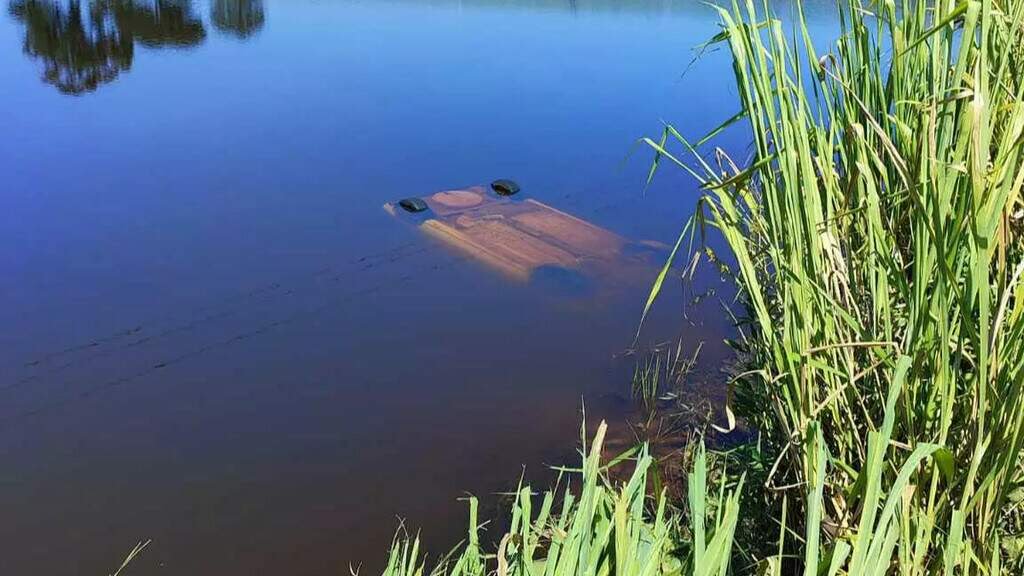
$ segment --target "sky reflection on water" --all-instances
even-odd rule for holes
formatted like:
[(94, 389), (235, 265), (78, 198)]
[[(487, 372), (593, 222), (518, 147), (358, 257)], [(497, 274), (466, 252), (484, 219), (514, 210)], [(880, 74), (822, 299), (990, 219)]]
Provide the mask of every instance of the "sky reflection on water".
[[(544, 466), (573, 458), (582, 398), (590, 420), (620, 413), (632, 363), (627, 355), (644, 297), (642, 288), (598, 303), (554, 296), (544, 289), (517, 287), (431, 242), (382, 211), (384, 202), (508, 177), (522, 184), (524, 194), (629, 238), (673, 242), (698, 193), (695, 182), (668, 169), (644, 192), (650, 156), (636, 151), (635, 142), (671, 121), (689, 136), (700, 136), (736, 112), (736, 102), (723, 52), (710, 52), (690, 67), (694, 48), (716, 32), (716, 15), (697, 1), (398, 0), (126, 1), (67, 2), (14, 0), (0, 22), (0, 299), (0, 508), (6, 572), (55, 576), (109, 573), (138, 539), (155, 539), (131, 574), (342, 574), (351, 561), (374, 573), (401, 515), (436, 555), (460, 538), (466, 509), (457, 499), (471, 490), (491, 505), (522, 473), (542, 482)], [(688, 352), (704, 341), (700, 383), (716, 381), (730, 326), (716, 297), (683, 317), (676, 284), (641, 338), (646, 345), (681, 337)], [(741, 158), (749, 139), (734, 129), (716, 143)], [(709, 274), (698, 288), (722, 288), (718, 277)]]

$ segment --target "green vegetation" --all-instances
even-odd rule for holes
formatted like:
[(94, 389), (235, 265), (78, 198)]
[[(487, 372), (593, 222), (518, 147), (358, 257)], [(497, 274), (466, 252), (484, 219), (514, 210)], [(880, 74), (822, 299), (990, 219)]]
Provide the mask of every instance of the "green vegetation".
[[(428, 572), (432, 576), (475, 576), (496, 573), (501, 576), (651, 576), (665, 574), (721, 575), (726, 573), (730, 562), (732, 542), (739, 512), (738, 491), (720, 492), (716, 498), (709, 498), (707, 491), (707, 465), (703, 450), (696, 455), (694, 471), (690, 475), (690, 499), (695, 511), (688, 526), (682, 527), (678, 514), (668, 509), (665, 495), (660, 493), (652, 503), (647, 496), (648, 474), (654, 461), (645, 448), (638, 450), (631, 478), (620, 486), (611, 485), (600, 462), (606, 427), (602, 422), (588, 452), (584, 451), (582, 469), (563, 472), (577, 479), (578, 488), (559, 494), (554, 490), (544, 492), (538, 509), (534, 513), (535, 498), (529, 486), (520, 486), (513, 504), (510, 530), (501, 537), (496, 554), (486, 554), (481, 546), (477, 526), (476, 499), (470, 499), (470, 526), (467, 543), (458, 554), (444, 560)], [(384, 576), (422, 576), (426, 571), (417, 538), (402, 537), (393, 544)], [(705, 502), (715, 505), (711, 523), (706, 522)]]
[[(675, 424), (684, 411), (680, 403), (671, 401), (676, 399), (677, 391), (695, 366), (701, 349), (700, 344), (690, 358), (683, 355), (683, 348), (681, 342), (672, 347), (655, 350), (639, 359), (634, 369), (631, 386), (631, 393), (639, 414), (638, 428), (642, 439), (649, 442), (663, 434), (672, 434)], [(685, 412), (694, 412), (693, 408), (689, 407)]]
[[(650, 458), (641, 450), (631, 481), (615, 489), (601, 475), (597, 456), (601, 430), (584, 465), (578, 499), (566, 494), (559, 514), (552, 513), (555, 494), (547, 493), (535, 518), (528, 488), (520, 492), (513, 508), (512, 528), (486, 562), (474, 530), (458, 561), (440, 563), (434, 574), (628, 575), (744, 573), (826, 575), (1022, 573), (1023, 521), (1017, 506), (1024, 500), (1021, 448), (1024, 437), (1024, 201), (1024, 1), (990, 0), (861, 3), (847, 0), (839, 6), (841, 36), (824, 54), (815, 49), (801, 10), (794, 25), (786, 25), (753, 1), (719, 10), (724, 28), (714, 40), (729, 48), (742, 110), (709, 136), (691, 144), (671, 125), (658, 140), (644, 140), (657, 152), (651, 175), (667, 160), (687, 170), (704, 185), (696, 217), (685, 228), (675, 249), (715, 232), (724, 238), (738, 291), (738, 355), (744, 366), (733, 380), (735, 409), (763, 439), (757, 447), (764, 482), (746, 482), (721, 475), (717, 490), (708, 488), (707, 463), (701, 451), (689, 477), (687, 506), (672, 508), (661, 495), (645, 504), (644, 489)], [(733, 124), (746, 124), (753, 144), (753, 157), (738, 163), (721, 150), (702, 154), (718, 133)], [(386, 576), (422, 573), (414, 543), (396, 543)], [(751, 515), (774, 517), (777, 535), (741, 533)], [(644, 398), (657, 396), (657, 380), (647, 377), (639, 391)], [(652, 301), (670, 270), (667, 264), (652, 293)], [(741, 499), (764, 504), (739, 511)]]
[[(1020, 198), (1024, 169), (1024, 1), (984, 1), (840, 5), (842, 34), (833, 51), (817, 54), (804, 25), (789, 40), (779, 21), (761, 18), (753, 6), (720, 11), (742, 105), (740, 118), (749, 123), (755, 155), (742, 169), (719, 150), (715, 167), (695, 156), (705, 190), (695, 227), (720, 231), (730, 249), (747, 322), (741, 344), (750, 366), (735, 382), (743, 411), (764, 435), (778, 463), (771, 485), (807, 486), (819, 481), (825, 459), (830, 465), (820, 510), (813, 501), (804, 502), (810, 520), (822, 519), (835, 542), (858, 541), (882, 519), (870, 500), (880, 492), (904, 491), (895, 539), (902, 573), (933, 573), (938, 565), (960, 562), (966, 567), (998, 564), (1003, 513), (1021, 477), (1019, 459), (1024, 423), (1022, 404), (1024, 301), (1018, 294), (1022, 270)], [(694, 151), (671, 126), (655, 146), (660, 157), (671, 157), (665, 146), (671, 138)], [(853, 553), (849, 566), (852, 573), (871, 558)]]

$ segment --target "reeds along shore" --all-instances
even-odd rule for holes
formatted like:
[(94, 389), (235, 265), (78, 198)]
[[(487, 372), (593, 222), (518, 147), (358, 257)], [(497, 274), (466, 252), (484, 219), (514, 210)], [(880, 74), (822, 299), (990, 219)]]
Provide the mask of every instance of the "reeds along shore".
[[(1024, 441), (1024, 202), (1024, 0), (969, 1), (841, 3), (839, 40), (829, 44), (813, 41), (798, 3), (795, 23), (776, 19), (770, 5), (750, 2), (719, 9), (723, 28), (714, 40), (731, 52), (740, 112), (722, 126), (743, 126), (752, 142), (752, 157), (735, 160), (713, 146), (716, 132), (691, 143), (682, 127), (667, 126), (660, 138), (644, 140), (655, 150), (654, 170), (672, 163), (690, 172), (703, 185), (695, 218), (684, 228), (674, 256), (697, 254), (702, 239), (715, 233), (723, 238), (737, 285), (738, 360), (730, 407), (762, 435), (759, 451), (770, 464), (762, 482), (752, 483), (723, 472), (709, 486), (707, 457), (696, 457), (685, 501), (677, 507), (644, 493), (648, 456), (639, 452), (633, 477), (624, 487), (609, 484), (592, 450), (572, 491), (533, 498), (525, 488), (514, 501), (512, 529), (488, 557), (470, 528), (468, 544), (458, 556), (437, 564), (437, 574), (626, 575), (734, 573), (827, 575), (1021, 574), (1024, 527), (1021, 446)], [(413, 541), (400, 540), (393, 549), (386, 576), (411, 576), (423, 570)], [(772, 515), (777, 534), (742, 534), (745, 514)], [(740, 509), (740, 493), (752, 493), (763, 506)], [(651, 295), (655, 297), (671, 268), (667, 264)], [(771, 541), (757, 550), (736, 543)]]

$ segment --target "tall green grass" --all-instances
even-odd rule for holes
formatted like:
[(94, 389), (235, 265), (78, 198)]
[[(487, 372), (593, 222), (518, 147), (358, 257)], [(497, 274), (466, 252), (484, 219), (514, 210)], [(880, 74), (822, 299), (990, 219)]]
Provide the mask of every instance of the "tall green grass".
[[(690, 500), (693, 506), (689, 524), (682, 527), (680, 514), (668, 508), (664, 493), (648, 498), (648, 476), (654, 461), (644, 447), (630, 463), (634, 467), (629, 480), (618, 485), (612, 484), (600, 459), (607, 426), (601, 423), (580, 468), (563, 470), (568, 484), (564, 491), (550, 490), (536, 496), (529, 486), (521, 486), (511, 507), (510, 529), (499, 537), (496, 550), (490, 552), (481, 544), (476, 499), (470, 499), (468, 540), (453, 553), (428, 569), (417, 537), (401, 536), (392, 547), (383, 576), (482, 576), (648, 576), (677, 575), (724, 576), (728, 571), (739, 512), (738, 491), (721, 489), (717, 496), (708, 494), (707, 465), (704, 450), (699, 451), (690, 478)], [(713, 514), (705, 507), (711, 502)], [(682, 538), (684, 529), (690, 537)]]
[[(736, 559), (747, 558), (736, 547), (737, 530), (742, 524), (741, 495), (744, 489), (744, 477), (731, 481), (723, 469), (711, 475), (715, 460), (700, 446), (690, 464), (685, 501), (674, 506), (667, 503), (664, 492), (650, 495), (653, 460), (644, 445), (633, 458), (620, 457), (606, 464), (600, 461), (607, 426), (602, 422), (578, 469), (563, 469), (567, 488), (535, 494), (528, 485), (518, 488), (509, 510), (511, 521), (506, 532), (482, 538), (476, 498), (469, 498), (468, 538), (450, 554), (428, 564), (417, 537), (401, 532), (393, 543), (382, 576), (724, 576), (728, 574), (755, 574), (777, 576), (785, 574), (871, 576), (908, 572), (901, 546), (907, 528), (900, 522), (913, 469), (939, 449), (934, 445), (919, 446), (902, 466), (893, 483), (885, 485), (887, 496), (877, 489), (865, 492), (864, 509), (878, 510), (856, 538), (825, 543), (820, 540), (825, 528), (821, 516), (829, 460), (820, 428), (812, 427), (810, 441), (812, 477), (804, 489), (807, 505), (801, 553), (793, 556), (785, 551), (795, 528), (787, 525), (785, 514), (778, 522), (778, 532), (755, 535), (775, 544), (778, 553), (737, 566)], [(973, 573), (960, 545), (950, 546), (933, 573), (949, 576)], [(882, 464), (865, 467), (863, 479), (876, 487), (882, 484), (886, 469)], [(607, 473), (611, 466), (633, 466), (629, 478), (616, 484)], [(999, 574), (1000, 566), (986, 563), (982, 573)], [(876, 440), (885, 443), (892, 427), (885, 427)], [(482, 543), (488, 539), (498, 543), (490, 548)]]
[[(753, 158), (740, 164), (719, 149), (708, 159), (690, 143), (671, 125), (658, 141), (647, 139), (660, 161), (667, 158), (691, 172), (704, 184), (698, 214), (684, 234), (719, 232), (729, 247), (745, 316), (739, 343), (749, 366), (735, 381), (740, 407), (764, 436), (777, 459), (765, 489), (790, 495), (807, 522), (803, 550), (814, 551), (822, 538), (834, 547), (829, 573), (998, 573), (1010, 496), (1022, 481), (1020, 455), (1024, 429), (1024, 305), (1021, 192), (1024, 170), (1024, 0), (862, 2), (840, 1), (841, 36), (825, 53), (816, 50), (800, 9), (792, 28), (773, 16), (770, 6), (751, 2), (719, 10), (723, 28), (716, 40), (729, 46), (741, 111), (732, 121), (745, 124), (753, 145)], [(808, 557), (807, 575), (818, 568)]]

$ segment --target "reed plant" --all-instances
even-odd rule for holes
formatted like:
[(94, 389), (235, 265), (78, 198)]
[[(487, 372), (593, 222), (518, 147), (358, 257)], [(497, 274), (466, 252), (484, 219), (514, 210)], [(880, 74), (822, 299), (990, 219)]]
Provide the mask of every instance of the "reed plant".
[[(664, 492), (648, 497), (648, 476), (654, 461), (644, 446), (633, 458), (619, 458), (610, 463), (600, 462), (607, 425), (601, 423), (588, 449), (584, 443), (582, 468), (562, 470), (568, 485), (563, 492), (553, 488), (536, 496), (529, 486), (520, 486), (513, 499), (509, 529), (498, 538), (495, 552), (482, 547), (475, 499), (469, 499), (469, 528), (466, 541), (451, 554), (428, 569), (417, 537), (401, 533), (393, 544), (382, 576), (484, 576), (494, 574), (501, 576), (723, 576), (728, 572), (739, 511), (738, 490), (726, 490), (723, 484), (717, 495), (708, 491), (708, 470), (705, 452), (700, 450), (689, 478), (692, 513), (687, 526), (682, 526), (680, 513), (668, 507)], [(630, 465), (634, 467), (626, 482), (614, 484), (606, 473), (610, 465)]]
[[(775, 461), (764, 489), (784, 495), (805, 524), (804, 551), (816, 550), (822, 538), (832, 552), (828, 574), (994, 573), (1005, 567), (1013, 505), (1022, 479), (1020, 457), (1024, 431), (1024, 254), (1022, 250), (1024, 163), (1024, 0), (839, 1), (839, 39), (822, 53), (815, 48), (799, 2), (794, 24), (784, 25), (768, 5), (750, 1), (719, 9), (723, 30), (714, 40), (729, 47), (741, 112), (707, 137), (691, 143), (672, 125), (657, 139), (644, 139), (657, 153), (653, 171), (667, 159), (687, 170), (703, 184), (697, 213), (679, 240), (716, 231), (728, 246), (740, 295), (740, 347), (747, 365), (734, 382), (738, 407), (762, 435)], [(752, 157), (738, 160), (709, 145), (719, 131), (734, 122), (744, 125), (752, 143)], [(805, 574), (819, 567), (808, 557)]]
[[(470, 498), (467, 540), (446, 556), (429, 565), (418, 538), (401, 530), (393, 543), (381, 576), (723, 576), (727, 574), (863, 576), (902, 573), (911, 566), (900, 547), (907, 531), (901, 520), (914, 470), (941, 449), (936, 445), (918, 445), (889, 484), (885, 484), (889, 464), (878, 458), (867, 466), (861, 476), (873, 489), (864, 492), (864, 510), (875, 510), (856, 538), (826, 542), (820, 537), (828, 531), (822, 517), (829, 460), (820, 426), (812, 422), (809, 442), (811, 479), (803, 488), (806, 505), (803, 535), (796, 535), (784, 512), (777, 522), (777, 531), (759, 534), (776, 552), (739, 565), (735, 560), (751, 558), (736, 547), (737, 529), (745, 523), (740, 499), (745, 487), (745, 475), (731, 476), (718, 462), (726, 461), (718, 454), (708, 454), (701, 442), (688, 466), (685, 501), (670, 506), (663, 492), (651, 495), (651, 474), (654, 462), (646, 446), (605, 463), (600, 460), (607, 426), (601, 423), (580, 468), (562, 469), (567, 485), (564, 491), (553, 489), (536, 495), (529, 486), (520, 486), (511, 500), (509, 528), (501, 534), (482, 538), (476, 498)], [(951, 544), (933, 573), (949, 576), (972, 573), (959, 543)], [(873, 441), (881, 446), (890, 441), (896, 412), (892, 409)], [(632, 472), (617, 484), (607, 472), (614, 466), (632, 466)], [(786, 552), (795, 538), (804, 544), (799, 555)], [(984, 574), (1000, 574), (997, 554), (994, 565), (984, 564)], [(953, 529), (962, 526), (962, 518), (955, 515)], [(498, 542), (492, 548), (481, 543), (487, 540)]]

